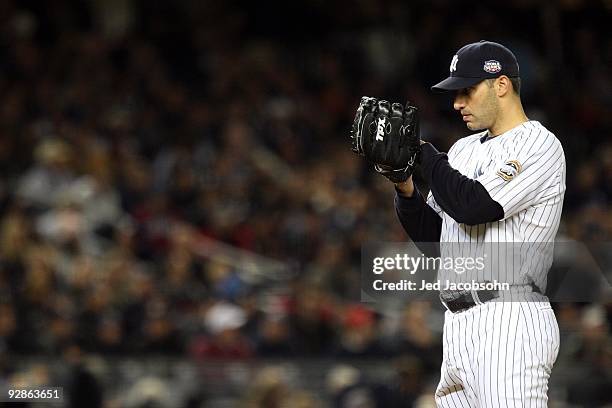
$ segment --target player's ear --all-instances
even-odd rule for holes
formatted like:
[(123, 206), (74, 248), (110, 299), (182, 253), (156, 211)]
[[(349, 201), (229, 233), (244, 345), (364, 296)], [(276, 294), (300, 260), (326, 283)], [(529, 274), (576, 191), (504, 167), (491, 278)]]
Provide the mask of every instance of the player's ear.
[(495, 80), (494, 84), (494, 88), (497, 95), (497, 96), (502, 97), (512, 91), (512, 86), (510, 80), (507, 76), (503, 75), (502, 75)]

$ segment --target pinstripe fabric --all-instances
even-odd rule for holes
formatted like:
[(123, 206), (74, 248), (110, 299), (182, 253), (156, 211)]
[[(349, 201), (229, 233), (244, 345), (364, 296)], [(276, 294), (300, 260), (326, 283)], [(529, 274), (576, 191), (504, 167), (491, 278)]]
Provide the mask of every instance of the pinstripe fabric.
[[(532, 243), (552, 243), (559, 227), (565, 187), (566, 172), (564, 152), (558, 139), (537, 121), (528, 121), (501, 135), (482, 143), (481, 139), (487, 132), (476, 134), (459, 140), (453, 145), (448, 154), (450, 165), (467, 177), (478, 180), (504, 209), (504, 219), (496, 222), (473, 226), (458, 223), (441, 209), (430, 191), (427, 202), (442, 218), (441, 243), (470, 243), (470, 245), (442, 247), (449, 252), (440, 255), (455, 258), (461, 256), (477, 256), (492, 249), (486, 243), (511, 242), (529, 243), (530, 248), (511, 255), (504, 252), (487, 257), (483, 274), (475, 277), (480, 281), (492, 281), (501, 277), (511, 284), (527, 285), (533, 282), (544, 292), (546, 287), (546, 276), (552, 262), (552, 245), (533, 245)], [(509, 160), (518, 161), (523, 169), (508, 182), (498, 175), (498, 171)], [(474, 279), (473, 275), (466, 274), (458, 275), (452, 271), (442, 271), (439, 276), (440, 280), (461, 281), (466, 282)], [(496, 246), (495, 250), (503, 250), (503, 246)], [(519, 268), (511, 270), (513, 263)], [(513, 260), (513, 256), (523, 258)]]
[(547, 301), (531, 302), (499, 302), (491, 301), (459, 313), (446, 312), (443, 338), (444, 352), (440, 381), (436, 391), (435, 399), (438, 407), (547, 407), (548, 380), (559, 350), (559, 330), (555, 316)]
[[(451, 166), (466, 176), (479, 181), (504, 209), (504, 218), (500, 221), (472, 226), (457, 223), (440, 208), (431, 193), (426, 201), (442, 218), (441, 243), (461, 243), (461, 246), (441, 246), (442, 257), (475, 256), (486, 251), (488, 255), (485, 268), (473, 275), (440, 270), (438, 279), (455, 281), (490, 280), (502, 278), (513, 285), (512, 290), (497, 299), (458, 313), (446, 312), (443, 339), (444, 348), (440, 380), (435, 396), (438, 407), (546, 407), (549, 376), (559, 350), (559, 330), (555, 316), (546, 297), (532, 292), (528, 285), (533, 282), (544, 292), (548, 270), (552, 263), (552, 245), (559, 226), (565, 189), (565, 158), (561, 144), (553, 134), (536, 121), (529, 121), (497, 137), (481, 142), (486, 132), (460, 139), (451, 149), (448, 155)], [(521, 170), (513, 177), (501, 177), (497, 171), (508, 161), (520, 162)], [(492, 245), (500, 242), (517, 244), (508, 246)]]

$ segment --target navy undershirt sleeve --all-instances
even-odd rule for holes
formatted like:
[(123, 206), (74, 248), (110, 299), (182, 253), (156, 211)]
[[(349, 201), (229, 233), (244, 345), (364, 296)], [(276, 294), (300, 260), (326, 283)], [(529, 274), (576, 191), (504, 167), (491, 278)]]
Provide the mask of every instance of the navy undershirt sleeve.
[(421, 166), (424, 176), (438, 205), (457, 222), (469, 225), (474, 225), (501, 220), (504, 216), (504, 211), (502, 206), (490, 197), (488, 192), (481, 183), (465, 176), (450, 166), (447, 155), (438, 151), (434, 146), (429, 143), (422, 144)]
[(428, 256), (436, 256), (439, 252), (439, 245), (442, 221), (441, 217), (426, 203), (416, 186), (412, 197), (407, 197), (400, 195), (396, 190), (395, 201), (395, 209), (401, 224), (406, 232), (415, 244)]

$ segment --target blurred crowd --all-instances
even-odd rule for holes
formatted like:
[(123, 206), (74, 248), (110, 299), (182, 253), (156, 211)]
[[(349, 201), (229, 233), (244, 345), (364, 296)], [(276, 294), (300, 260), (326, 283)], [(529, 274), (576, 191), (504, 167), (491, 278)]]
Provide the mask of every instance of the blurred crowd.
[[(523, 75), (523, 98), (528, 116), (544, 123), (563, 143), (568, 163), (568, 186), (560, 234), (571, 240), (607, 241), (612, 234), (612, 115), (611, 37), (604, 35), (610, 2), (567, 1), (541, 7), (537, 1), (509, 1), (499, 8), (481, 8), (468, 20), (455, 21), (459, 5), (449, 1), (419, 2), (361, 1), (356, 4), (305, 2), (291, 7), (275, 2), (265, 7), (247, 2), (91, 2), (0, 2), (0, 13), (0, 370), (9, 374), (18, 355), (67, 356), (77, 351), (117, 356), (184, 355), (196, 360), (313, 357), (338, 358), (411, 358), (409, 378), (424, 378), (423, 385), (405, 392), (418, 396), (437, 377), (441, 358), (441, 310), (439, 305), (417, 302), (382, 311), (359, 303), (361, 245), (368, 240), (402, 241), (407, 239), (393, 212), (393, 187), (348, 150), (347, 136), (360, 95), (384, 96), (392, 100), (410, 99), (421, 109), (422, 137), (444, 150), (466, 133), (447, 96), (432, 95), (427, 88), (445, 76), (450, 55), (462, 44), (485, 37), (505, 43), (517, 53)], [(560, 366), (596, 372), (603, 383), (586, 393), (580, 378), (563, 378), (566, 393), (560, 397), (586, 402), (611, 383), (610, 306), (555, 305), (564, 336)], [(218, 253), (203, 257), (199, 249), (205, 240), (216, 240), (290, 265), (292, 280), (268, 287), (245, 280), (243, 271)], [(520, 33), (507, 29), (524, 20)], [(556, 23), (543, 28), (543, 20)]]

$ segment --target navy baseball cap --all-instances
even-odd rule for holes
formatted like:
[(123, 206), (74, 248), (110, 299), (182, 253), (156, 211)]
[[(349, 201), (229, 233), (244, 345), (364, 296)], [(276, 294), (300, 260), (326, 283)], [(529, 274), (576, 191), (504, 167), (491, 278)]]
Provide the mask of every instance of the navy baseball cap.
[(451, 60), (450, 69), (450, 76), (432, 87), (432, 91), (452, 91), (470, 87), (486, 79), (496, 78), (502, 75), (510, 77), (519, 77), (519, 68), (517, 60), (514, 54), (506, 47), (498, 43), (483, 40), (466, 45), (457, 51)]

